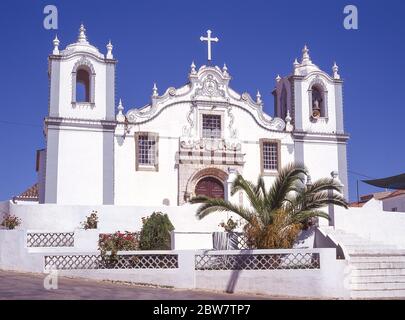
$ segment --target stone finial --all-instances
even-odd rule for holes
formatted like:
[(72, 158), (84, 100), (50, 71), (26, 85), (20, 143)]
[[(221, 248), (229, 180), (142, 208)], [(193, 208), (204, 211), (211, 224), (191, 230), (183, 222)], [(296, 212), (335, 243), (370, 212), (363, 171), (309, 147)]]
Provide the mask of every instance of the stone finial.
[(57, 36), (58, 35), (55, 35), (55, 39), (53, 41), (53, 47), (54, 45), (53, 54), (55, 55), (59, 55), (60, 51), (59, 50), (59, 46), (60, 42)]
[(307, 186), (308, 187), (313, 185), (312, 180), (310, 175), (307, 175), (306, 187)]
[(196, 74), (197, 72), (196, 70), (196, 66), (193, 60), (190, 67), (190, 73), (192, 74)]
[(339, 177), (338, 171), (332, 171), (331, 174), (332, 179), (337, 182), (340, 186), (342, 189), (344, 186), (340, 180)]
[(281, 78), (282, 79), (279, 74), (278, 74), (276, 78), (276, 81), (277, 83), (280, 82)]
[(340, 79), (340, 77), (339, 72), (338, 74), (339, 68), (338, 66), (335, 61), (334, 64), (332, 68), (333, 74), (333, 78), (336, 79)]
[(224, 63), (222, 70), (224, 76), (229, 76), (227, 65)]
[(110, 39), (107, 45), (106, 44), (107, 52), (106, 58), (109, 59), (113, 59), (113, 53), (112, 55), (113, 46), (111, 42), (111, 41)]
[(152, 97), (154, 98), (158, 97), (158, 91), (156, 83), (154, 83), (152, 91)]
[(123, 113), (124, 108), (122, 102), (121, 98), (119, 101), (119, 103), (117, 107), (118, 112), (116, 116), (116, 120), (119, 122), (125, 122), (125, 115)]
[(288, 132), (292, 132), (293, 130), (293, 125), (291, 123), (292, 119), (290, 115), (290, 111), (288, 110), (287, 109), (287, 114), (285, 118), (286, 124), (286, 131)]
[(309, 50), (307, 46), (308, 45), (305, 45), (302, 51), (302, 64), (310, 64), (311, 62), (310, 56), (309, 54)]
[(88, 43), (86, 34), (86, 30), (83, 24), (83, 22), (80, 26), (79, 30), (78, 41), (80, 43)]
[(293, 63), (294, 71), (294, 75), (299, 75), (298, 69), (300, 65), (300, 63), (299, 63), (297, 58), (296, 58)]
[(262, 104), (262, 102), (261, 95), (259, 90), (257, 90), (256, 99), (256, 103), (258, 104)]

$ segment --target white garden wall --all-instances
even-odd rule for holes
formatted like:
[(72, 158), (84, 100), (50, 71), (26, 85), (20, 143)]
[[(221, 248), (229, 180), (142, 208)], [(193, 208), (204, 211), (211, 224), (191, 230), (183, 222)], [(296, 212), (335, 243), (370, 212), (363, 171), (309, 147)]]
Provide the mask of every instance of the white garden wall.
[[(15, 204), (10, 205), (10, 212), (21, 218), (22, 222), (21, 229), (39, 230), (66, 231), (72, 231), (81, 226), (81, 222), (85, 221), (86, 216), (90, 215), (91, 211), (96, 210), (99, 217), (99, 222), (98, 229), (102, 232), (129, 231), (139, 231), (142, 227), (142, 217), (148, 217), (155, 211), (167, 213), (176, 231), (183, 232), (210, 232), (223, 230), (219, 225), (220, 221), (225, 221), (233, 215), (225, 213), (214, 213), (200, 220), (195, 216), (195, 212), (199, 205), (194, 205), (186, 204), (182, 206), (164, 206), (158, 207), (136, 206), (114, 206), (110, 205), (92, 206), (59, 205), (51, 204), (31, 205)], [(234, 216), (235, 220), (240, 218)]]
[(335, 228), (343, 230), (347, 232), (354, 233), (362, 237), (372, 241), (376, 241), (388, 244), (396, 245), (401, 248), (405, 248), (405, 213), (384, 211), (382, 209), (382, 202), (372, 199), (360, 208), (349, 208), (348, 210), (339, 207), (335, 207)]

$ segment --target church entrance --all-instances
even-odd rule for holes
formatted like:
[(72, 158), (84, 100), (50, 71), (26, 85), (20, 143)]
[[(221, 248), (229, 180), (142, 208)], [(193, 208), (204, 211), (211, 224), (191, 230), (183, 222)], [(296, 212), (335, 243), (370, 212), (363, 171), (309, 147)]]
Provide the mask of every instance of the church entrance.
[(215, 198), (224, 199), (224, 187), (223, 183), (219, 180), (213, 177), (205, 177), (198, 182), (195, 188), (195, 194), (197, 195), (201, 195), (206, 196), (211, 198)]

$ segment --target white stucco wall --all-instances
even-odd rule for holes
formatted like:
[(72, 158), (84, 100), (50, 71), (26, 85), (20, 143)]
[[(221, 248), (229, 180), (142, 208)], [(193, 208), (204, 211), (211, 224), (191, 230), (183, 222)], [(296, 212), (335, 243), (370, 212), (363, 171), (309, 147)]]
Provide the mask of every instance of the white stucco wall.
[(395, 211), (395, 208), (397, 212), (404, 212), (405, 214), (405, 195), (401, 195), (399, 196), (398, 196), (382, 200), (383, 204), (383, 207), (384, 211)]
[(167, 206), (154, 207), (140, 206), (119, 206), (107, 205), (97, 206), (63, 205), (48, 204), (40, 205), (22, 205), (18, 204), (10, 206), (10, 212), (21, 218), (22, 222), (20, 229), (24, 229), (58, 231), (72, 231), (81, 226), (81, 224), (92, 211), (96, 210), (99, 217), (99, 223), (98, 227), (100, 232), (131, 231), (137, 231), (141, 230), (142, 224), (142, 217), (148, 217), (155, 211), (167, 213), (176, 231), (193, 232), (203, 232), (224, 231), (218, 226), (220, 222), (225, 221), (230, 217), (234, 217), (235, 220), (240, 218), (231, 214), (223, 213), (214, 213), (199, 221), (195, 215), (195, 211), (198, 205), (191, 205), (187, 204), (179, 207)]
[(101, 130), (78, 129), (59, 130), (59, 137), (57, 189), (57, 200), (59, 204), (87, 204), (91, 203), (98, 204), (103, 204), (103, 134)]
[(384, 211), (382, 209), (382, 202), (372, 199), (360, 208), (349, 208), (348, 210), (339, 207), (335, 207), (335, 227), (349, 232), (357, 234), (369, 240), (395, 245), (401, 248), (405, 248), (405, 213)]
[(333, 143), (324, 142), (318, 141), (306, 141), (304, 144), (304, 163), (308, 169), (311, 176), (312, 181), (322, 178), (331, 178), (331, 171), (338, 171), (338, 154), (337, 145)]

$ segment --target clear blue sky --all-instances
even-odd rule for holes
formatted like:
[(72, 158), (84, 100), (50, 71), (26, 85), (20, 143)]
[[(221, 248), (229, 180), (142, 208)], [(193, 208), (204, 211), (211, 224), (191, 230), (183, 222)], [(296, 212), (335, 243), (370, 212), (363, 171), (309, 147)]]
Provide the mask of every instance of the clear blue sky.
[[(142, 106), (148, 102), (153, 82), (157, 81), (160, 92), (171, 86), (179, 87), (186, 82), (190, 63), (194, 59), (198, 67), (206, 61), (206, 47), (198, 39), (209, 27), (221, 41), (213, 46), (214, 62), (221, 66), (225, 61), (233, 78), (232, 87), (240, 92), (247, 91), (254, 95), (257, 89), (261, 91), (267, 112), (273, 114), (273, 102), (271, 94), (276, 74), (286, 75), (291, 72), (293, 59), (301, 55), (301, 49), (306, 42), (309, 46), (312, 60), (329, 73), (333, 62), (337, 61), (342, 76), (345, 81), (344, 100), (346, 130), (351, 136), (348, 149), (349, 170), (378, 178), (405, 172), (404, 124), (405, 114), (404, 98), (405, 88), (405, 1), (381, 1), (264, 1), (209, 1), (122, 1), (4, 1), (0, 3), (0, 54), (1, 60), (0, 97), (0, 199), (6, 199), (18, 194), (35, 182), (35, 151), (44, 147), (42, 125), (48, 106), (47, 56), (52, 51), (52, 40), (57, 32), (62, 47), (75, 41), (80, 22), (84, 22), (90, 42), (104, 52), (107, 41), (111, 39), (114, 45), (114, 55), (119, 61), (117, 72), (117, 99), (122, 96), (126, 107)], [(343, 28), (343, 7), (348, 4), (356, 4), (359, 11), (359, 30), (349, 31)], [(55, 4), (59, 11), (59, 30), (44, 30), (43, 25), (43, 7), (48, 4)], [(351, 199), (356, 199), (356, 180), (362, 178), (350, 172)], [(360, 194), (377, 190), (360, 183)]]

